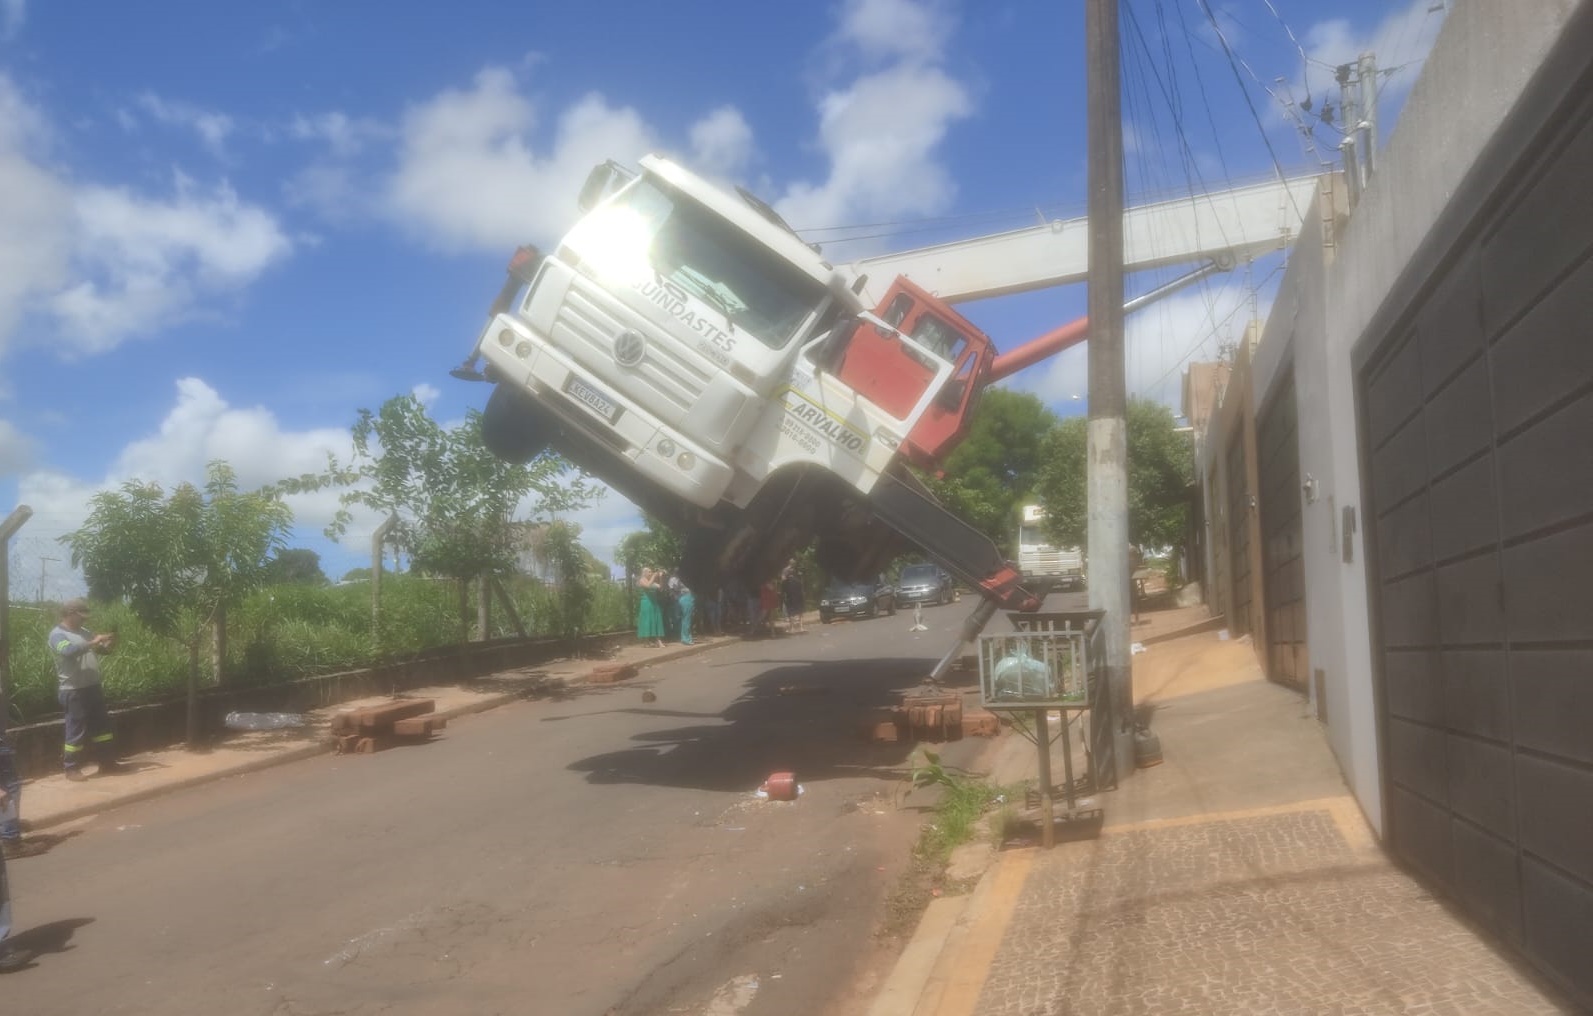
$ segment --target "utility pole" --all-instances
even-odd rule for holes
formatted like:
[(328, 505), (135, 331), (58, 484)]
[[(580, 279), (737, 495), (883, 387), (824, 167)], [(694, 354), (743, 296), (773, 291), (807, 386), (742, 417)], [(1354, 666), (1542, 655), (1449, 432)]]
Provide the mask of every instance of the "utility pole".
[(47, 576), (48, 564), (52, 562), (59, 562), (60, 559), (46, 556), (41, 556), (40, 561), (40, 573), (39, 584), (37, 592), (36, 600), (41, 606), (45, 600), (45, 591)]
[(1367, 52), (1360, 56), (1358, 65), (1361, 105), (1358, 125), (1362, 138), (1365, 179), (1369, 180), (1376, 171), (1377, 163), (1377, 95), (1378, 87), (1376, 61), (1374, 54)]
[(1127, 512), (1127, 402), (1123, 302), (1123, 217), (1124, 197), (1118, 0), (1087, 0), (1085, 23), (1087, 79), (1088, 214), (1089, 218), (1087, 485), (1090, 607), (1105, 611), (1102, 621), (1106, 677), (1113, 707), (1111, 721), (1117, 777), (1120, 781), (1134, 770), (1134, 722), (1129, 627), (1131, 609)]

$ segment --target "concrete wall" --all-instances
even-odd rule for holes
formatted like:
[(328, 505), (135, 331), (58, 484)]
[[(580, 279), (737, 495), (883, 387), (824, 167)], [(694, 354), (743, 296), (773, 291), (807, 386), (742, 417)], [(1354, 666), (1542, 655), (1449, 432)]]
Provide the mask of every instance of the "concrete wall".
[[(1293, 370), (1298, 404), (1301, 474), (1315, 480), (1315, 499), (1302, 506), (1311, 668), (1325, 671), (1318, 711), (1328, 724), (1330, 741), (1352, 790), (1372, 824), (1382, 832), (1383, 813), (1370, 642), (1369, 603), (1362, 538), (1361, 478), (1351, 357), (1395, 283), (1581, 0), (1456, 0), (1359, 204), (1343, 219), (1335, 215), (1343, 199), (1336, 193), (1320, 199), (1308, 222), (1253, 360), (1244, 401), (1262, 407), (1285, 371)], [(1226, 446), (1228, 435), (1214, 431), (1203, 444), (1201, 473), (1205, 475)], [(1352, 513), (1354, 529), (1347, 541), (1344, 536), (1345, 511)], [(1219, 412), (1218, 429), (1230, 419)]]

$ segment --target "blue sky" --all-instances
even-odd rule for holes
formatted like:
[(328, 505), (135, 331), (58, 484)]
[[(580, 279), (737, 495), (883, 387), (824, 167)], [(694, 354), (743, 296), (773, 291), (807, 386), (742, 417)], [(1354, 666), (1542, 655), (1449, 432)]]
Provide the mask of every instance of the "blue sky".
[[(1083, 7), (1081, 1), (818, 0), (802, 3), (632, 5), (456, 2), (450, 5), (160, 0), (141, 5), (0, 0), (0, 516), (24, 502), (36, 513), (12, 544), (14, 594), (60, 597), (80, 588), (55, 537), (80, 525), (91, 494), (133, 478), (170, 484), (201, 479), (207, 460), (227, 459), (249, 487), (320, 467), (329, 452), (346, 458), (356, 410), (414, 390), (440, 421), (457, 420), (488, 391), (447, 377), (470, 347), (516, 243), (550, 244), (572, 221), (577, 188), (592, 164), (660, 150), (715, 178), (752, 187), (838, 260), (1015, 228), (1082, 213), (1085, 196)], [(1299, 126), (1337, 98), (1331, 68), (1371, 49), (1383, 68), (1385, 134), (1443, 20), (1443, 4), (1422, 0), (1124, 0), (1126, 182), (1134, 195), (1214, 190), (1284, 172), (1308, 172), (1335, 153), (1333, 127), (1314, 125), (1315, 152)], [(1263, 313), (1282, 260), (1274, 258), (1190, 291), (1130, 320), (1130, 389), (1176, 404), (1179, 367), (1236, 338), (1249, 314), (1251, 284)], [(1083, 313), (1082, 286), (963, 306), (1006, 349)], [(317, 549), (332, 577), (360, 564), (368, 530), (357, 528), (342, 547), (320, 537), (334, 497), (297, 498), (295, 545)], [(1081, 349), (1013, 379), (1066, 413), (1080, 411), (1085, 361)], [(587, 545), (603, 559), (639, 518), (613, 494), (580, 518)]]

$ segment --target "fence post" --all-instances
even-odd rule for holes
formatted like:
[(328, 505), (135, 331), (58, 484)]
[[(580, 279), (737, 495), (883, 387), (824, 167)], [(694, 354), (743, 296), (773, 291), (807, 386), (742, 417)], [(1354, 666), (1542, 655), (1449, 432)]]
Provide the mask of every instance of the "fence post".
[(9, 722), (9, 697), (11, 688), (9, 603), (10, 599), (9, 576), (9, 542), (11, 537), (32, 516), (32, 509), (26, 505), (18, 505), (0, 525), (0, 734), (6, 730)]
[(380, 650), (380, 592), (385, 543), (388, 536), (398, 523), (398, 519), (395, 513), (375, 529), (372, 536), (371, 547), (372, 631), (372, 643), (374, 648)]

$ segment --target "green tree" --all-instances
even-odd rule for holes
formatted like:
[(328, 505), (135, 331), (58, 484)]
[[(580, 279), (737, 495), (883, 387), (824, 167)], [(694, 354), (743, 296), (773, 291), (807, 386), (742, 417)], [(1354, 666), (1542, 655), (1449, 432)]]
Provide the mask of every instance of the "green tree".
[(91, 591), (99, 598), (124, 600), (141, 622), (153, 632), (187, 647), (189, 658), (188, 743), (194, 747), (198, 739), (197, 699), (200, 647), (212, 626), (247, 594), (265, 583), (272, 554), (281, 550), (293, 514), (274, 490), (239, 492), (233, 470), (223, 462), (211, 462), (203, 490), (186, 483), (176, 487), (168, 497), (159, 484), (129, 481), (118, 490), (96, 493), (84, 525), (60, 538), (70, 549), (72, 563), (83, 570)]
[[(1140, 548), (1181, 546), (1186, 536), (1189, 487), (1193, 474), (1193, 449), (1185, 434), (1178, 433), (1172, 412), (1158, 403), (1138, 398), (1129, 400), (1127, 419), (1129, 543)], [(1076, 418), (1065, 421), (1048, 437), (1035, 494), (1047, 513), (1047, 529), (1058, 542), (1067, 546), (1086, 546), (1087, 532), (1086, 419)]]
[(673, 570), (677, 568), (684, 552), (684, 546), (680, 537), (674, 530), (650, 515), (643, 514), (644, 530), (629, 533), (620, 540), (616, 548), (617, 562), (624, 567), (628, 579), (638, 575), (644, 566)]
[(942, 477), (927, 480), (929, 487), (949, 510), (990, 537), (1001, 549), (1015, 546), (1017, 509), (1031, 494), (1042, 461), (1047, 437), (1058, 427), (1059, 419), (1035, 395), (994, 388), (985, 391), (974, 415), (968, 436), (945, 460)]
[(452, 578), (459, 583), (461, 640), (468, 637), (468, 593), (470, 581), (484, 575), (508, 575), (514, 570), (518, 549), (512, 520), (524, 508), (534, 515), (573, 511), (593, 503), (600, 494), (562, 459), (543, 453), (524, 465), (507, 463), (490, 452), (482, 441), (480, 412), (471, 410), (462, 424), (447, 430), (431, 419), (418, 399), (408, 394), (390, 398), (375, 412), (363, 408), (353, 428), (354, 458), (346, 466), (333, 461), (326, 472), (294, 480), (287, 489), (298, 491), (331, 485), (344, 486), (340, 509), (327, 531), (334, 539), (346, 535), (355, 506), (398, 518), (397, 540), (410, 550), (412, 571)]
[(319, 553), (302, 547), (280, 550), (268, 563), (266, 569), (266, 581), (271, 584), (327, 585), (329, 580), (321, 569)]
[(563, 521), (551, 524), (546, 531), (544, 545), (558, 591), (552, 620), (554, 629), (560, 636), (574, 642), (580, 638), (596, 597), (596, 578), (593, 567), (594, 559), (579, 542), (579, 527)]

